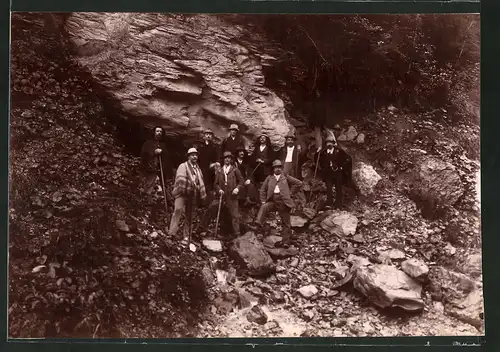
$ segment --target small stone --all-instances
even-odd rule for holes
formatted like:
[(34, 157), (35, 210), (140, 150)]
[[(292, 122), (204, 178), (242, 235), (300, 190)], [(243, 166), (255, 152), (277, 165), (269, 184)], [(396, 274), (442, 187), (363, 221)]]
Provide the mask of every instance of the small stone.
[(402, 260), (406, 259), (406, 256), (404, 252), (398, 249), (391, 249), (380, 253), (384, 255), (385, 255), (392, 260)]
[(302, 228), (306, 224), (308, 220), (302, 217), (294, 215), (293, 214), (290, 218), (292, 228)]
[(437, 312), (438, 313), (443, 314), (444, 312), (444, 305), (440, 302), (433, 302), (433, 310)]
[(361, 133), (357, 136), (356, 140), (356, 143), (361, 144), (363, 144), (365, 141), (365, 135), (362, 133)]
[(423, 261), (416, 259), (409, 259), (404, 261), (401, 265), (401, 269), (407, 274), (411, 277), (418, 280), (422, 282), (426, 280), (429, 273), (429, 268)]
[(281, 291), (273, 291), (271, 294), (271, 301), (275, 302), (276, 303), (284, 303), (285, 301), (285, 296), (283, 292)]
[(157, 238), (158, 237), (158, 233), (156, 232), (152, 232), (150, 235), (151, 238)]
[(318, 268), (317, 266), (317, 271), (324, 274), (326, 271), (326, 270), (323, 266), (319, 266)]
[(129, 232), (130, 230), (129, 226), (124, 222), (126, 221), (121, 220), (117, 220), (116, 223), (117, 229), (123, 232)]
[(342, 266), (335, 268), (332, 272), (332, 273), (338, 281), (339, 280), (343, 279), (347, 274), (349, 272), (349, 268), (346, 266)]
[(305, 310), (307, 311), (303, 311), (301, 315), (304, 320), (308, 322), (312, 320), (313, 319), (315, 315), (314, 311), (310, 310)]
[(318, 293), (318, 289), (313, 285), (306, 285), (308, 286), (304, 286), (299, 289), (298, 290), (298, 291), (302, 296), (306, 298), (310, 298), (317, 294)]
[(455, 247), (449, 243), (448, 242), (444, 249), (445, 253), (450, 256), (453, 256), (456, 252), (457, 251)]
[(256, 323), (260, 325), (263, 325), (267, 323), (268, 319), (267, 315), (265, 313), (259, 305), (255, 305), (249, 312), (247, 315), (247, 320), (252, 323)]
[(242, 309), (249, 307), (251, 307), (253, 303), (254, 304), (258, 303), (258, 298), (254, 296), (250, 293), (243, 289), (239, 289), (241, 290), (238, 290), (240, 306), (241, 310)]
[(363, 243), (365, 241), (363, 236), (359, 234), (357, 234), (353, 236), (353, 241), (359, 243)]
[(207, 239), (202, 241), (203, 246), (208, 250), (212, 252), (222, 252), (223, 250), (222, 244), (221, 241), (215, 240), (211, 240)]
[(297, 267), (299, 263), (299, 259), (298, 258), (294, 258), (291, 262), (290, 265), (292, 267)]
[(347, 140), (352, 141), (355, 139), (358, 134), (358, 133), (354, 127), (352, 126), (350, 126), (345, 134), (347, 138)]

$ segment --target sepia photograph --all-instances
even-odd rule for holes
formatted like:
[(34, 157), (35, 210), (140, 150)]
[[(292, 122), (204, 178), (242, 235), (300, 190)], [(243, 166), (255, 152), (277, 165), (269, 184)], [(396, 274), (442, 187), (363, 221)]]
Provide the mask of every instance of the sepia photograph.
[(479, 14), (356, 14), (344, 15), (119, 13), (77, 12), (69, 13), (11, 12), (8, 322), (8, 338), (212, 338), (458, 336), (484, 336), (480, 186), (480, 20)]

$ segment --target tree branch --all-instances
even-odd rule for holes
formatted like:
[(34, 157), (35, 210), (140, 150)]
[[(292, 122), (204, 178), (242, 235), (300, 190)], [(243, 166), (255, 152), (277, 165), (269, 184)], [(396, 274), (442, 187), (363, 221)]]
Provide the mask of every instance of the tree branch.
[(328, 63), (326, 59), (324, 57), (320, 51), (318, 47), (314, 41), (307, 32), (302, 26), (299, 26), (299, 27), (309, 39), (312, 42), (316, 49), (319, 55), (325, 63)]

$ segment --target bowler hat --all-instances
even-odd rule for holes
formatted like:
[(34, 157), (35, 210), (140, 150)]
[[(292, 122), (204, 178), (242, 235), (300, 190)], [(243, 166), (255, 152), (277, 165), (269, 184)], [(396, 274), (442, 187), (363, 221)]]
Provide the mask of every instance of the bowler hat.
[(187, 155), (194, 154), (198, 154), (198, 152), (196, 148), (190, 148), (187, 153)]
[(273, 169), (275, 167), (282, 167), (283, 164), (282, 164), (281, 160), (275, 160), (272, 164)]
[(229, 157), (233, 158), (233, 154), (229, 151), (225, 151), (223, 154), (223, 156), (224, 158)]
[(237, 124), (231, 124), (229, 128), (229, 130), (234, 130), (239, 131), (239, 128)]

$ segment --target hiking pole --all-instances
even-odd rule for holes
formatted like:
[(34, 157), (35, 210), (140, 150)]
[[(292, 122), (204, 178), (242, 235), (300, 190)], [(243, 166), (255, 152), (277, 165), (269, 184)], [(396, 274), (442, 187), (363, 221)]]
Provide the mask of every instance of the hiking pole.
[(219, 220), (221, 208), (222, 202), (223, 194), (221, 194), (219, 200), (218, 210), (217, 214), (216, 223), (215, 233), (215, 237), (217, 236)]
[(190, 249), (192, 233), (192, 226), (193, 200), (196, 195), (196, 191), (194, 194), (189, 197), (188, 196), (187, 208), (186, 210), (187, 214), (186, 219), (188, 222), (188, 242), (187, 246), (189, 250)]
[(252, 177), (256, 170), (262, 163), (260, 161), (254, 169), (253, 169), (252, 173), (251, 173), (249, 178)]
[(158, 155), (160, 167), (161, 174), (162, 184), (164, 199), (166, 213), (168, 213), (168, 209), (166, 191), (165, 185), (164, 174), (162, 164), (161, 155)]

